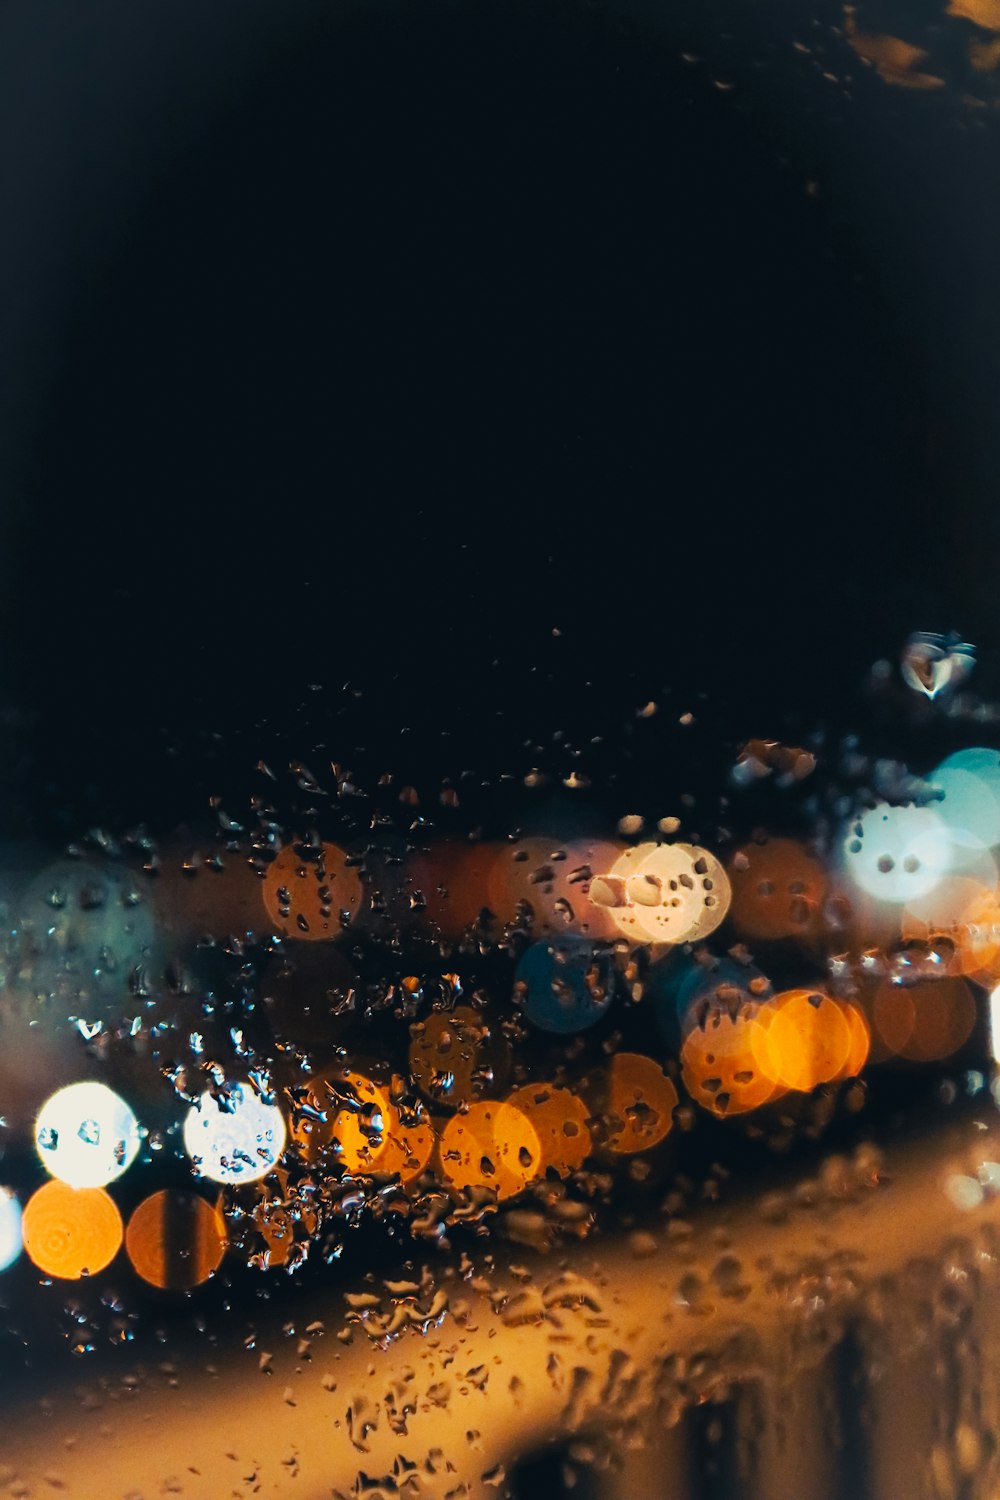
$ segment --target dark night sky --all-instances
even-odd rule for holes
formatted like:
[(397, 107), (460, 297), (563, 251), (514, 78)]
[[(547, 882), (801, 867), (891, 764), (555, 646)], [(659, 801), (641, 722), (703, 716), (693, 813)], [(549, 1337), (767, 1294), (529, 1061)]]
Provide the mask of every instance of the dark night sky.
[(504, 766), (528, 736), (602, 733), (651, 695), (707, 693), (727, 734), (781, 733), (783, 720), (847, 719), (865, 669), (915, 628), (957, 628), (978, 642), (996, 678), (992, 425), (1000, 315), (991, 271), (999, 245), (996, 136), (947, 99), (898, 94), (863, 72), (848, 97), (796, 59), (793, 8), (679, 6), (669, 23), (615, 4), (294, 4), (272, 5), (9, 5), (2, 25), (3, 279), (13, 291), (0, 419), (8, 783), (35, 809), (60, 798), (72, 817), (154, 815), (151, 803), (199, 794), (198, 757), (308, 751), (316, 739), (348, 758), (358, 740), (389, 765), (404, 753), (431, 775), (468, 763)]

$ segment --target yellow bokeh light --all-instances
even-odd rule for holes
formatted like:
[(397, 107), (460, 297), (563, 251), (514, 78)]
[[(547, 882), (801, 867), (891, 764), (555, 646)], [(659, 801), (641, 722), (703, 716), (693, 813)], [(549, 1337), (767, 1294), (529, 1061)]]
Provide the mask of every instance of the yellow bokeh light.
[(591, 1150), (591, 1136), (588, 1124), (588, 1111), (580, 1098), (568, 1089), (556, 1088), (546, 1084), (523, 1086), (512, 1093), (509, 1102), (522, 1111), (534, 1127), (538, 1137), (541, 1154), (540, 1171), (550, 1169), (563, 1177), (580, 1168)]
[(798, 989), (779, 994), (770, 1005), (763, 1007), (751, 1032), (751, 1048), (760, 1071), (786, 1089), (807, 1093), (841, 1074), (851, 1055), (853, 1037), (851, 1026), (838, 1002), (818, 990)]
[(58, 1279), (74, 1280), (101, 1272), (113, 1259), (122, 1243), (123, 1226), (118, 1207), (103, 1188), (74, 1188), (55, 1178), (38, 1189), (25, 1206), (22, 1224), (24, 1248), (31, 1261), (45, 1274)]
[(701, 1107), (720, 1117), (740, 1115), (757, 1109), (783, 1091), (773, 1078), (761, 1070), (750, 1042), (756, 1023), (748, 1010), (733, 1016), (724, 1011), (716, 1011), (707, 1018), (704, 1026), (697, 1026), (686, 1035), (681, 1051), (682, 1079), (689, 1094)]
[(468, 1110), (449, 1119), (442, 1132), (439, 1152), (442, 1171), (455, 1189), (486, 1187), (495, 1189), (498, 1199), (505, 1200), (522, 1191), (541, 1169), (542, 1151), (536, 1130), (525, 1114), (513, 1104), (490, 1100), (471, 1105)]

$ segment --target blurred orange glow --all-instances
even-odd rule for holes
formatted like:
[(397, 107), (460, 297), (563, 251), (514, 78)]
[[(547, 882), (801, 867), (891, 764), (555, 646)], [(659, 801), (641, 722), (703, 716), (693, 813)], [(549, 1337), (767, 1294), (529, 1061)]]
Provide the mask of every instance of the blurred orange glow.
[(344, 1075), (352, 1086), (360, 1105), (360, 1109), (344, 1108), (334, 1114), (329, 1127), (330, 1140), (337, 1145), (337, 1159), (350, 1173), (369, 1172), (383, 1169), (376, 1165), (384, 1149), (390, 1114), (388, 1093), (368, 1078), (352, 1070)]
[(123, 1236), (122, 1218), (116, 1205), (104, 1188), (75, 1189), (53, 1178), (37, 1190), (25, 1206), (22, 1224), (25, 1251), (34, 1264), (45, 1274), (60, 1279), (73, 1280), (100, 1272), (111, 1262), (121, 1245)]
[(823, 865), (794, 840), (778, 838), (760, 845), (750, 844), (738, 850), (728, 864), (732, 890), (730, 916), (741, 933), (756, 939), (775, 940), (792, 936), (812, 936), (818, 928), (827, 891), (827, 876)]
[(851, 1025), (838, 1002), (816, 990), (802, 989), (783, 992), (761, 1010), (751, 1034), (751, 1046), (760, 1070), (785, 1089), (806, 1092), (839, 1076), (850, 1060), (853, 1038)]
[(742, 1114), (755, 1110), (781, 1092), (776, 1081), (760, 1069), (751, 1044), (755, 1021), (747, 1011), (733, 1017), (721, 1010), (709, 1016), (704, 1027), (696, 1027), (686, 1035), (681, 1051), (682, 1079), (690, 1095), (701, 1107), (720, 1117)]
[(950, 904), (945, 912), (929, 915), (922, 909), (908, 909), (903, 915), (901, 932), (904, 940), (936, 944), (942, 940), (954, 950), (949, 968), (985, 985), (992, 985), (1000, 974), (1000, 899), (996, 890), (966, 877), (953, 877), (945, 883), (949, 889)]
[(301, 858), (293, 846), (286, 846), (268, 867), (261, 891), (267, 914), (277, 930), (287, 936), (310, 941), (322, 941), (337, 937), (344, 931), (340, 913), (346, 912), (350, 921), (357, 915), (363, 895), (362, 882), (356, 869), (348, 864), (345, 852), (335, 845), (324, 842), (319, 860)]
[(450, 1011), (432, 1012), (425, 1020), (411, 1027), (410, 1070), (416, 1086), (431, 1101), (454, 1108), (464, 1101), (477, 1099), (507, 1078), (511, 1051), (505, 1038), (477, 1010), (459, 1005)]
[(161, 1190), (146, 1198), (131, 1215), (125, 1233), (125, 1249), (134, 1269), (148, 1283), (163, 1289), (182, 1290), (198, 1286), (214, 1273), (225, 1254), (228, 1237), (222, 1213), (203, 1198), (193, 1193), (175, 1190)]
[(608, 1149), (622, 1156), (651, 1149), (665, 1139), (673, 1127), (673, 1112), (679, 1102), (676, 1087), (654, 1060), (642, 1054), (620, 1052), (612, 1059), (608, 1072), (606, 1116), (610, 1129), (606, 1142)]
[(541, 1169), (542, 1151), (536, 1130), (524, 1113), (513, 1104), (491, 1100), (471, 1105), (466, 1112), (455, 1115), (445, 1124), (440, 1143), (440, 1159), (443, 1173), (455, 1188), (485, 1186), (494, 1188), (501, 1201), (522, 1191)]
[(849, 1002), (841, 1002), (841, 1008), (848, 1023), (850, 1035), (850, 1044), (847, 1057), (837, 1077), (839, 1079), (858, 1078), (868, 1060), (871, 1048), (871, 1034), (868, 1022), (859, 1007)]
[(873, 1004), (873, 1024), (890, 1055), (895, 1054), (913, 1062), (928, 1062), (950, 1057), (962, 1047), (971, 1034), (976, 1018), (976, 1006), (972, 991), (964, 979), (944, 978), (904, 987), (885, 982), (878, 987)]
[(399, 1111), (391, 1103), (383, 1147), (377, 1161), (377, 1169), (382, 1172), (399, 1174), (401, 1181), (405, 1184), (412, 1182), (426, 1170), (431, 1159), (436, 1141), (435, 1134), (429, 1119), (424, 1115), (412, 1123), (404, 1123)]
[(491, 843), (444, 841), (427, 850), (414, 853), (408, 861), (412, 900), (419, 893), (425, 904), (426, 919), (438, 927), (446, 937), (455, 938), (479, 918), (481, 910), (489, 907), (488, 876), (494, 862), (505, 851), (504, 846)]
[(561, 1178), (580, 1168), (591, 1150), (591, 1137), (588, 1125), (588, 1111), (582, 1101), (570, 1091), (543, 1084), (536, 1084), (519, 1088), (512, 1093), (509, 1101), (529, 1119), (538, 1137), (541, 1155), (539, 1170), (553, 1169)]

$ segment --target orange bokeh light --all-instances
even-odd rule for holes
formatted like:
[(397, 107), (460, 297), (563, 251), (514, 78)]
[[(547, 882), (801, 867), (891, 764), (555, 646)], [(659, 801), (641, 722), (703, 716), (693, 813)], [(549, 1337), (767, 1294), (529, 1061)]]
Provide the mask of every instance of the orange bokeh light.
[(131, 1216), (125, 1232), (126, 1252), (137, 1274), (150, 1284), (163, 1289), (184, 1290), (200, 1285), (216, 1271), (226, 1251), (228, 1239), (224, 1218), (220, 1209), (194, 1193), (168, 1189), (156, 1192), (139, 1204)]
[(976, 1006), (973, 994), (967, 982), (959, 978), (944, 978), (904, 987), (885, 982), (878, 987), (873, 1004), (873, 1024), (884, 1046), (891, 1053), (913, 1062), (926, 1062), (944, 1059), (956, 1053), (968, 1040), (976, 1020)]
[(737, 928), (748, 937), (764, 940), (811, 936), (819, 925), (828, 883), (824, 866), (799, 844), (790, 839), (776, 838), (763, 843), (743, 846), (730, 860), (728, 870), (732, 891), (730, 915)]
[(759, 1012), (751, 1036), (751, 1046), (759, 1068), (776, 1083), (789, 1090), (807, 1092), (838, 1077), (850, 1059), (853, 1039), (851, 1025), (837, 1001), (817, 990), (799, 989), (781, 993)]
[(453, 1108), (493, 1091), (506, 1077), (510, 1062), (510, 1048), (505, 1038), (481, 1013), (468, 1006), (457, 1006), (453, 1010), (432, 1012), (424, 1021), (412, 1027), (409, 1054), (410, 1071), (416, 1085), (427, 1098), (440, 1105)]
[(471, 1105), (468, 1110), (449, 1119), (441, 1135), (439, 1156), (443, 1173), (455, 1188), (493, 1187), (501, 1201), (522, 1191), (541, 1169), (543, 1154), (536, 1130), (525, 1114), (513, 1104), (491, 1100)]
[(509, 1101), (529, 1119), (537, 1134), (541, 1150), (540, 1172), (551, 1168), (562, 1178), (580, 1168), (591, 1150), (591, 1136), (588, 1124), (588, 1111), (582, 1101), (572, 1091), (543, 1084), (536, 1084), (519, 1088), (512, 1093)]
[(760, 1068), (752, 1046), (752, 1035), (756, 1022), (747, 1011), (732, 1016), (724, 1011), (716, 1011), (706, 1018), (705, 1027), (697, 1026), (686, 1035), (681, 1051), (682, 1079), (691, 1097), (703, 1108), (720, 1117), (734, 1116), (754, 1111), (783, 1091), (777, 1082)]
[(673, 1113), (679, 1098), (675, 1085), (653, 1059), (641, 1054), (622, 1052), (615, 1055), (608, 1070), (607, 1102), (605, 1116), (610, 1128), (605, 1144), (614, 1154), (629, 1155), (653, 1148), (665, 1139), (673, 1127)]
[(340, 936), (343, 930), (342, 913), (347, 913), (347, 920), (353, 920), (361, 905), (363, 886), (357, 870), (348, 864), (345, 852), (335, 844), (323, 843), (319, 859), (303, 859), (292, 846), (285, 847), (268, 867), (262, 887), (263, 900), (268, 917), (276, 929), (285, 936), (308, 941), (323, 941)]
[(102, 1271), (113, 1259), (122, 1243), (123, 1225), (118, 1208), (104, 1188), (75, 1189), (53, 1178), (37, 1190), (25, 1206), (22, 1224), (24, 1248), (32, 1262), (46, 1275), (71, 1281)]

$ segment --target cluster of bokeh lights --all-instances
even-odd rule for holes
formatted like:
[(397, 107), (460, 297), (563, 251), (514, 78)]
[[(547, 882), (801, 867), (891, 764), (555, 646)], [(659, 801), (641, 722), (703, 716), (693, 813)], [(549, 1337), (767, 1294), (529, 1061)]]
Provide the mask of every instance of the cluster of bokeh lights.
[[(189, 1290), (210, 1278), (234, 1248), (261, 1266), (293, 1264), (295, 1248), (323, 1222), (322, 1185), (362, 1181), (395, 1184), (405, 1200), (442, 1193), (460, 1218), (470, 1202), (506, 1205), (551, 1183), (575, 1183), (596, 1165), (653, 1160), (674, 1149), (681, 1111), (720, 1121), (784, 1119), (794, 1097), (837, 1092), (874, 1064), (919, 1065), (959, 1056), (979, 1028), (1000, 1031), (1000, 753), (974, 748), (947, 757), (909, 802), (863, 804), (826, 843), (763, 835), (719, 852), (668, 837), (642, 841), (642, 819), (624, 819), (614, 838), (557, 841), (534, 835), (504, 845), (447, 839), (382, 868), (377, 910), (433, 934), (443, 953), (467, 938), (510, 959), (508, 995), (465, 994), (459, 973), (407, 973), (393, 980), (402, 1045), (395, 1059), (367, 1062), (342, 1049), (296, 1086), (270, 1081), (269, 1063), (230, 1078), (220, 1073), (177, 1114), (168, 1137), (184, 1146), (192, 1187), (159, 1187), (122, 1217), (114, 1191), (129, 1169), (151, 1170), (146, 1128), (126, 1097), (94, 1078), (61, 1086), (39, 1107), (33, 1128), (37, 1157), (49, 1178), (24, 1200), (0, 1187), (0, 1271), (25, 1254), (44, 1276), (62, 1281), (97, 1275), (123, 1250), (138, 1278), (163, 1291)], [(337, 844), (285, 845), (268, 864), (218, 884), (219, 921), (229, 930), (269, 932), (295, 985), (275, 986), (272, 1012), (318, 1036), (356, 980), (345, 941), (375, 905), (369, 874)], [(170, 933), (213, 925), (203, 893), (167, 883), (161, 926)], [(73, 922), (74, 945), (86, 951), (64, 873), (43, 898)], [(614, 1029), (625, 1013), (648, 1020), (646, 1050), (628, 1050)], [(102, 914), (102, 935), (117, 922), (119, 880)], [(155, 927), (147, 914), (123, 927), (130, 941)]]

